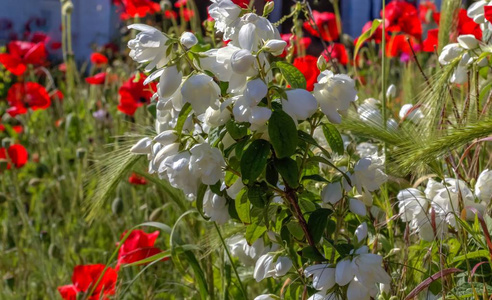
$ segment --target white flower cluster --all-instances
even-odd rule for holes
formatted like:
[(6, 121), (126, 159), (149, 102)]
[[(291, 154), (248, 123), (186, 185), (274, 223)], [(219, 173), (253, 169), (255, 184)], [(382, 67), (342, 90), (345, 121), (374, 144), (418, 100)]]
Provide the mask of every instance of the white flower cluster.
[(442, 182), (438, 182), (432, 179), (429, 180), (425, 189), (423, 192), (415, 188), (408, 188), (400, 191), (397, 196), (400, 216), (402, 221), (410, 224), (410, 228), (416, 233), (418, 233), (420, 238), (427, 241), (431, 241), (436, 238), (443, 239), (448, 231), (448, 225), (456, 228), (457, 224), (456, 218), (461, 218), (461, 209), (465, 210), (467, 220), (473, 221), (475, 216), (475, 210), (482, 214), (492, 199), (492, 170), (485, 169), (479, 176), (476, 183), (474, 194), (464, 181), (458, 179), (446, 178)]

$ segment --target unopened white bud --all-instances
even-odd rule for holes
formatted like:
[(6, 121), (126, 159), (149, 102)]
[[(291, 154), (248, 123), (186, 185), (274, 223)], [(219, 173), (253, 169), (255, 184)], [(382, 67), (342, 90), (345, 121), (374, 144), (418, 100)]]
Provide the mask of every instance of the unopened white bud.
[(386, 97), (389, 99), (394, 99), (396, 96), (396, 86), (393, 84), (391, 84), (388, 88), (386, 92)]
[(318, 69), (322, 72), (326, 70), (328, 65), (328, 64), (324, 56), (322, 55), (321, 55), (318, 57), (317, 64)]
[(269, 40), (265, 43), (264, 48), (266, 51), (271, 53), (275, 56), (276, 56), (280, 55), (283, 51), (287, 44), (285, 41), (276, 39), (272, 39), (274, 40)]
[(180, 39), (180, 43), (185, 47), (188, 49), (192, 47), (198, 43), (198, 41), (196, 37), (193, 33), (189, 32), (185, 32), (181, 35)]

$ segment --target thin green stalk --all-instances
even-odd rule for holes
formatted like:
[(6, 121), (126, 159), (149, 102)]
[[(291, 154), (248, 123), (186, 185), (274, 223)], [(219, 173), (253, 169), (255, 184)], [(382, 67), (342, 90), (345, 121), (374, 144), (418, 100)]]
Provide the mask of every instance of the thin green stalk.
[(214, 225), (218, 234), (222, 244), (226, 252), (229, 259), (231, 265), (237, 278), (239, 286), (244, 297), (244, 299), (248, 299), (246, 290), (245, 290), (243, 285), (242, 283), (236, 267), (233, 262), (232, 257), (227, 246), (218, 226), (217, 225), (215, 221), (214, 224)]

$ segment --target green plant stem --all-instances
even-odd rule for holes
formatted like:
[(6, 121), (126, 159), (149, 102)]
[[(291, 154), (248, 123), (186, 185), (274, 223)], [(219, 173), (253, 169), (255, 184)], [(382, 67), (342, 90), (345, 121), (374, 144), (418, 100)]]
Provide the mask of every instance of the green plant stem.
[(218, 226), (215, 221), (214, 223), (213, 221), (216, 230), (218, 234), (222, 244), (226, 252), (230, 263), (233, 269), (235, 274), (238, 281), (239, 286), (244, 297), (244, 299), (248, 299), (246, 290), (245, 289), (242, 283), (238, 272), (236, 267), (233, 262), (232, 257), (227, 246)]

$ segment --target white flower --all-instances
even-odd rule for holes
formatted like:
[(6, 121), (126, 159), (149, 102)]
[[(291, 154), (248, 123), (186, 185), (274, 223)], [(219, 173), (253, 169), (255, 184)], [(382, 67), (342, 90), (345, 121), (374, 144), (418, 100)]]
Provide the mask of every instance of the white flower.
[(178, 137), (175, 131), (173, 130), (167, 130), (160, 133), (155, 137), (154, 137), (153, 141), (159, 143), (163, 145), (167, 145), (176, 141)]
[(215, 20), (215, 29), (220, 32), (224, 32), (224, 40), (227, 40), (230, 33), (230, 31), (234, 29), (234, 27), (229, 27), (233, 22), (237, 21), (238, 17), (241, 12), (241, 8), (235, 4), (230, 0), (211, 0), (212, 4), (209, 6), (208, 11), (209, 15)]
[(190, 153), (186, 151), (168, 157), (164, 159), (163, 163), (169, 182), (173, 187), (181, 189), (187, 195), (195, 195), (198, 187), (197, 183), (197, 179), (194, 175), (190, 170)]
[(340, 183), (338, 182), (334, 182), (332, 183), (328, 183), (323, 189), (321, 193), (321, 198), (323, 202), (324, 203), (328, 203), (335, 204), (342, 199), (343, 194), (342, 193), (342, 188)]
[(326, 294), (321, 292), (320, 293), (316, 293), (307, 299), (310, 300), (343, 300), (340, 296), (334, 293), (330, 293)]
[(313, 287), (317, 290), (326, 291), (332, 288), (335, 284), (335, 269), (326, 264), (318, 264), (305, 268), (304, 273), (306, 277), (313, 276)]
[(345, 74), (336, 74), (326, 69), (325, 71), (321, 72), (317, 79), (318, 83), (315, 84), (313, 93), (315, 98), (319, 103), (322, 111), (332, 123), (341, 123), (341, 118), (339, 112), (344, 112), (350, 107), (350, 103), (355, 101), (357, 98), (357, 92), (355, 89), (355, 81)]
[(248, 82), (242, 96), (237, 97), (233, 108), (233, 112), (236, 122), (248, 122), (252, 124), (251, 129), (254, 130), (261, 128), (269, 119), (272, 112), (268, 107), (257, 106), (262, 99), (266, 96), (268, 89), (265, 83), (260, 79), (256, 79)]
[(328, 65), (328, 64), (324, 56), (322, 55), (320, 55), (317, 60), (317, 67), (321, 72), (325, 71)]
[(336, 266), (335, 279), (336, 283), (340, 286), (344, 286), (351, 282), (352, 281), (354, 277), (354, 271), (355, 271), (351, 261), (349, 260), (343, 260), (338, 262)]
[(129, 151), (135, 154), (147, 154), (151, 153), (152, 140), (150, 138), (146, 137), (138, 141)]
[(215, 194), (208, 189), (204, 196), (203, 203), (203, 211), (206, 216), (210, 217), (210, 221), (214, 221), (220, 225), (225, 224), (230, 218), (228, 210), (227, 200), (225, 198)]
[(268, 40), (263, 47), (266, 51), (271, 53), (275, 56), (282, 54), (282, 53), (285, 48), (287, 44), (286, 41), (277, 39), (271, 39), (273, 40)]
[(387, 181), (387, 176), (381, 169), (382, 166), (373, 158), (361, 158), (354, 167), (353, 179), (352, 183), (356, 186), (358, 192), (362, 193), (363, 188), (370, 192), (374, 191), (379, 189), (381, 185)]
[(316, 112), (318, 105), (316, 99), (313, 95), (306, 90), (302, 89), (295, 89), (286, 91), (287, 100), (282, 100), (282, 107), (285, 112), (290, 115), (293, 119), (298, 120), (304, 120), (312, 116)]
[(421, 112), (419, 108), (414, 108), (413, 104), (406, 104), (401, 107), (399, 114), (400, 119), (403, 120), (403, 119), (411, 121), (415, 123), (418, 123), (422, 118), (423, 120), (424, 116), (422, 112)]
[(260, 295), (254, 298), (254, 300), (275, 300), (279, 298), (277, 298), (273, 295), (269, 294), (263, 294), (261, 295)]
[(214, 127), (218, 127), (223, 125), (228, 122), (227, 121), (231, 119), (231, 115), (229, 111), (230, 110), (225, 109), (221, 110), (222, 109), (213, 109), (212, 107), (208, 107), (206, 111), (204, 117), (204, 123), (208, 126), (212, 128)]
[(268, 89), (267, 85), (262, 80), (258, 78), (250, 81), (246, 84), (246, 88), (244, 92), (244, 96), (248, 102), (252, 105), (256, 105), (267, 95)]
[(161, 176), (161, 177), (165, 176), (167, 169), (166, 165), (164, 164), (164, 160), (169, 157), (178, 153), (179, 149), (179, 143), (172, 143), (167, 145), (163, 145), (159, 143), (155, 143), (152, 148), (152, 153), (149, 157), (150, 162), (149, 167), (153, 172), (158, 172)]
[(464, 49), (471, 50), (477, 48), (479, 44), (478, 40), (476, 39), (474, 35), (468, 34), (466, 35), (460, 35), (457, 39), (459, 45)]
[(425, 196), (422, 192), (414, 188), (409, 188), (400, 191), (397, 196), (398, 202), (399, 212), (401, 216), (401, 220), (404, 222), (409, 222), (416, 216), (423, 212), (427, 211), (428, 205), (428, 201)]
[(444, 188), (444, 186), (443, 184), (432, 179), (429, 179), (425, 190), (424, 191), (425, 195), (427, 199), (433, 199), (434, 197), (440, 189)]
[(143, 24), (133, 24), (128, 26), (129, 29), (133, 29), (141, 31), (136, 37), (128, 42), (128, 46), (131, 50), (129, 56), (134, 60), (140, 63), (150, 62), (145, 68), (145, 71), (149, 72), (155, 67), (160, 68), (167, 64), (168, 60), (166, 53), (168, 46), (166, 43), (168, 39), (162, 32), (150, 26)]
[(280, 277), (284, 275), (289, 271), (292, 266), (292, 262), (289, 257), (282, 256), (278, 257), (277, 261), (273, 262), (275, 255), (268, 253), (261, 256), (256, 262), (253, 276), (257, 282), (259, 282), (264, 279), (270, 277)]
[(349, 201), (349, 210), (354, 213), (360, 216), (366, 216), (367, 212), (365, 204), (361, 201), (357, 199), (353, 198), (350, 198)]
[(181, 35), (180, 39), (180, 43), (185, 47), (189, 49), (198, 43), (198, 40), (194, 34), (190, 32), (185, 32)]
[(450, 63), (455, 59), (460, 56), (463, 50), (458, 43), (453, 43), (447, 45), (443, 47), (442, 51), (439, 57), (439, 61), (441, 65), (446, 65)]
[(367, 142), (361, 142), (363, 143), (359, 143), (356, 147), (357, 154), (362, 157), (375, 157), (373, 158), (379, 157), (378, 154), (378, 150), (379, 150), (378, 146)]
[(477, 180), (475, 187), (475, 193), (477, 197), (477, 198), (486, 203), (490, 203), (492, 196), (492, 170), (487, 169), (483, 171), (482, 171)]
[[(374, 254), (368, 252), (368, 246), (363, 246), (355, 251), (356, 255), (352, 261), (352, 266), (354, 269), (354, 274), (358, 281), (367, 288), (371, 292), (370, 287), (374, 287), (376, 283), (391, 284), (391, 278), (382, 267), (382, 257), (378, 255)], [(373, 294), (372, 297), (374, 297), (377, 295)]]
[(347, 299), (350, 300), (370, 300), (371, 298), (370, 292), (368, 288), (364, 285), (360, 283), (357, 279), (353, 279), (348, 287), (347, 292)]
[(239, 21), (234, 24), (235, 29), (230, 34), (224, 35), (224, 39), (231, 39), (231, 44), (237, 47), (255, 52), (260, 48), (260, 44), (262, 41), (273, 40), (271, 39), (281, 40), (279, 32), (268, 19), (257, 15), (253, 13), (248, 13), (241, 17)]
[(468, 17), (473, 19), (474, 22), (478, 24), (483, 23), (485, 22), (484, 11), (484, 6), (488, 5), (488, 1), (482, 0), (475, 2), (470, 5), (467, 11), (467, 15)]
[(359, 243), (363, 241), (367, 236), (368, 234), (368, 229), (367, 224), (368, 223), (364, 222), (356, 228), (355, 233), (354, 233), (357, 238), (357, 239)]
[(284, 276), (291, 269), (293, 265), (292, 260), (288, 257), (284, 256), (280, 256), (277, 260), (275, 266), (275, 276), (278, 277)]
[(386, 93), (386, 97), (389, 99), (394, 99), (396, 97), (397, 89), (396, 91), (396, 86), (393, 84), (391, 84), (387, 89)]
[(231, 60), (231, 66), (233, 71), (239, 74), (247, 74), (251, 76), (256, 73), (255, 67), (256, 59), (251, 53), (251, 51), (245, 49), (241, 49), (234, 52), (231, 57), (230, 62)]
[(176, 65), (172, 65), (163, 69), (160, 77), (160, 81), (158, 85), (158, 93), (159, 97), (165, 98), (169, 98), (175, 93), (182, 82), (182, 73), (178, 71)]
[(189, 168), (191, 172), (195, 175), (196, 178), (200, 178), (202, 182), (207, 185), (212, 185), (216, 183), (223, 177), (223, 173), (222, 169), (225, 165), (224, 159), (219, 149), (211, 147), (208, 143), (203, 143), (193, 146), (190, 150), (191, 155)]
[(189, 77), (182, 85), (181, 89), (181, 93), (183, 97), (183, 101), (190, 103), (192, 107), (196, 114), (200, 114), (205, 113), (206, 109), (210, 107), (218, 110), (218, 99), (220, 95), (220, 89), (218, 85), (214, 82), (212, 77), (204, 74), (196, 74)]

